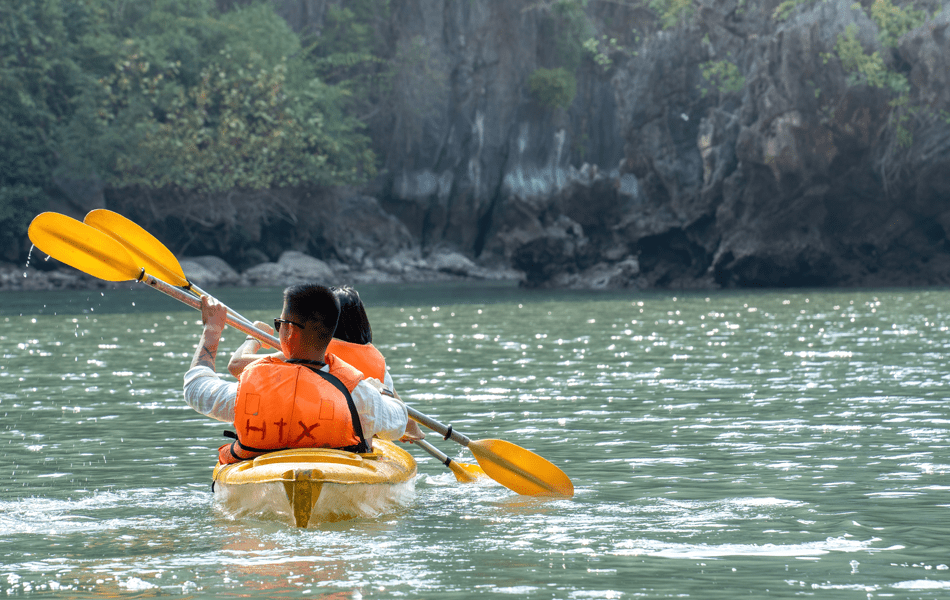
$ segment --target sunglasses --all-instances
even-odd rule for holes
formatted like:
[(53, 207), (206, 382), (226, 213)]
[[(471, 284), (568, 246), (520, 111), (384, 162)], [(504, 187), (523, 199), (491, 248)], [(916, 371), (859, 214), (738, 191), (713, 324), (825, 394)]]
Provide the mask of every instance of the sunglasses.
[(279, 334), (280, 330), (281, 324), (285, 323), (293, 325), (301, 329), (305, 329), (305, 326), (298, 323), (280, 318), (274, 318), (274, 328)]

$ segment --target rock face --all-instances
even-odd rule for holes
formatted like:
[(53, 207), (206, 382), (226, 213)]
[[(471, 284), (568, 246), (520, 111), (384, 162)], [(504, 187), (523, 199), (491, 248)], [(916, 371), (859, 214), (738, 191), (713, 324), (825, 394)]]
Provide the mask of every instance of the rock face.
[[(646, 3), (461, 0), (391, 0), (383, 30), (394, 70), (393, 90), (367, 125), (383, 163), (380, 177), (364, 190), (291, 190), (278, 193), (290, 219), (250, 231), (246, 251), (227, 260), (243, 269), (242, 283), (286, 282), (304, 277), (334, 277), (351, 281), (405, 281), (458, 277), (507, 277), (517, 268), (527, 286), (712, 288), (721, 287), (944, 284), (950, 281), (950, 52), (950, 9), (935, 0), (926, 6), (929, 18), (888, 46), (871, 15), (871, 0), (798, 2), (786, 19), (775, 16), (780, 0), (703, 0), (667, 29)], [(904, 93), (848, 72), (835, 47), (845, 35), (852, 35), (864, 53), (907, 82)], [(551, 107), (531, 91), (530, 81), (539, 68), (569, 68), (578, 86), (570, 107)], [(277, 9), (297, 31), (320, 35), (328, 9), (343, 0), (276, 0)], [(182, 241), (191, 254), (221, 254), (224, 246), (202, 245), (199, 237)], [(287, 248), (322, 262), (288, 267)], [(730, 69), (734, 79), (725, 86), (711, 66)], [(565, 39), (580, 53), (565, 58)], [(225, 9), (241, 0), (219, 0)]]
[[(510, 264), (518, 244), (528, 242), (546, 229), (544, 207), (577, 177), (570, 165), (580, 156), (613, 170), (624, 156), (614, 91), (607, 73), (586, 60), (576, 72), (578, 90), (573, 103), (568, 109), (547, 107), (530, 94), (528, 80), (537, 69), (557, 67), (564, 60), (552, 55), (558, 39), (549, 31), (564, 23), (555, 13), (530, 2), (451, 2), (417, 0), (402, 2), (393, 15), (393, 30), (400, 40), (421, 40), (429, 53), (429, 111), (413, 120), (415, 129), (374, 136), (382, 146), (388, 175), (379, 183), (382, 207), (403, 219), (424, 246), (444, 243), (484, 262)], [(409, 95), (416, 86), (412, 73), (396, 83), (395, 95)], [(594, 21), (584, 16), (593, 33)]]
[[(939, 224), (947, 196), (934, 181), (933, 172), (948, 160), (947, 124), (935, 118), (943, 105), (924, 98), (920, 94), (946, 93), (946, 83), (934, 80), (925, 88), (911, 88), (910, 102), (923, 108), (908, 126), (913, 135), (910, 145), (903, 148), (895, 138), (889, 91), (867, 85), (849, 86), (839, 63), (824, 64), (822, 53), (831, 53), (838, 35), (853, 27), (868, 48), (892, 59), (892, 69), (911, 67), (911, 78), (938, 54), (949, 49), (938, 33), (947, 27), (947, 10), (904, 36), (898, 48), (902, 61), (877, 42), (877, 29), (863, 12), (838, 3), (819, 3), (810, 11), (793, 18), (774, 35), (751, 48), (750, 79), (756, 95), (742, 101), (735, 127), (735, 170), (708, 181), (705, 186), (721, 186), (721, 200), (710, 215), (720, 238), (711, 251), (711, 271), (717, 283), (726, 286), (932, 284), (945, 283), (948, 263), (946, 231)], [(910, 49), (931, 47), (931, 57), (913, 56)], [(714, 129), (720, 136), (730, 136), (728, 125)], [(716, 240), (694, 236), (696, 241), (707, 246)]]
[[(392, 3), (392, 45), (421, 40), (427, 51), (426, 98), (415, 113), (400, 116), (414, 127), (377, 127), (371, 133), (382, 149), (387, 173), (375, 188), (383, 210), (398, 217), (421, 247), (448, 246), (484, 264), (512, 266), (524, 272), (527, 285), (583, 287), (713, 287), (928, 284), (946, 283), (950, 269), (950, 206), (944, 202), (950, 192), (950, 128), (941, 112), (950, 109), (950, 21), (946, 8), (904, 35), (895, 49), (882, 46), (878, 24), (851, 2), (801, 3), (785, 21), (775, 17), (778, 1), (756, 3), (726, 0), (703, 1), (695, 15), (664, 31), (646, 9), (614, 3), (589, 3), (584, 12), (596, 35), (615, 36), (619, 41), (608, 68), (599, 67), (588, 53), (577, 70), (578, 92), (569, 109), (545, 108), (533, 99), (526, 84), (535, 68), (552, 65), (545, 30), (556, 17), (540, 3), (403, 0)], [(905, 122), (913, 142), (903, 147), (896, 141), (892, 91), (851, 80), (834, 53), (837, 40), (852, 28), (868, 56), (877, 51), (888, 68), (907, 77), (910, 106), (918, 107)], [(738, 90), (718, 90), (702, 72), (713, 61), (733, 64), (743, 79)], [(408, 106), (424, 75), (408, 70), (396, 84), (397, 103)]]

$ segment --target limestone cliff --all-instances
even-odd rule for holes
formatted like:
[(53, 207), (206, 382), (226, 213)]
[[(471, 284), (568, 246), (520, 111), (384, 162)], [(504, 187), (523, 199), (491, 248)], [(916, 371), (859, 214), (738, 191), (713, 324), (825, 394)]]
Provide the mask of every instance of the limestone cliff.
[[(590, 0), (579, 15), (564, 13), (566, 2), (527, 0), (391, 0), (384, 32), (396, 66), (392, 93), (367, 122), (383, 163), (383, 175), (353, 198), (375, 197), (372, 215), (400, 237), (356, 252), (343, 234), (357, 229), (324, 224), (325, 237), (311, 242), (313, 253), (351, 262), (414, 245), (424, 253), (439, 247), (460, 251), (484, 265), (513, 266), (524, 271), (529, 285), (589, 287), (703, 287), (940, 284), (950, 281), (950, 85), (950, 9), (937, 2), (886, 2), (893, 10), (919, 10), (920, 21), (891, 41), (873, 10), (884, 0), (801, 0), (795, 1), (701, 0), (673, 22), (662, 22), (655, 3)], [(568, 107), (546, 104), (530, 86), (536, 71), (567, 66), (575, 78), (577, 91)], [(293, 28), (319, 34), (329, 0), (276, 0)], [(858, 43), (860, 65), (849, 63), (841, 40)], [(566, 58), (563, 42), (572, 35), (584, 51)], [(873, 78), (883, 73), (891, 78), (886, 86)]]

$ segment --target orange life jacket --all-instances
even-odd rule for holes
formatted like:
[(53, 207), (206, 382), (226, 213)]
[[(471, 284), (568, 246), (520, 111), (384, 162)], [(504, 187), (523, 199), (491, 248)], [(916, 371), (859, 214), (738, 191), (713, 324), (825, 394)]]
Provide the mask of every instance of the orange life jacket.
[(236, 441), (219, 447), (219, 460), (223, 465), (253, 458), (272, 451), (290, 448), (336, 448), (356, 452), (368, 452), (369, 448), (363, 434), (358, 414), (350, 394), (364, 376), (360, 371), (332, 355), (326, 355), (330, 374), (304, 364), (267, 357), (248, 366), (240, 376), (235, 407)]
[(327, 348), (327, 353), (333, 354), (359, 370), (367, 377), (377, 378), (381, 383), (385, 381), (386, 366), (384, 356), (371, 344), (358, 344), (333, 338)]

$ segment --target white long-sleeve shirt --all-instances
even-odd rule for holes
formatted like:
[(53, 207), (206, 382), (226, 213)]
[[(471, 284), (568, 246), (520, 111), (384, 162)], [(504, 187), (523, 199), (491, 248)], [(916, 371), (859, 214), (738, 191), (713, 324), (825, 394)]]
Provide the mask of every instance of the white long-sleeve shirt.
[[(370, 447), (374, 436), (387, 440), (397, 440), (404, 434), (408, 420), (408, 412), (405, 404), (394, 398), (382, 395), (372, 382), (379, 382), (374, 379), (366, 379), (359, 382), (351, 393), (360, 421), (365, 439)], [(206, 366), (196, 366), (187, 371), (184, 376), (184, 395), (186, 403), (200, 413), (223, 422), (233, 423), (238, 383), (223, 381), (213, 370)], [(328, 372), (326, 364), (321, 370)]]

